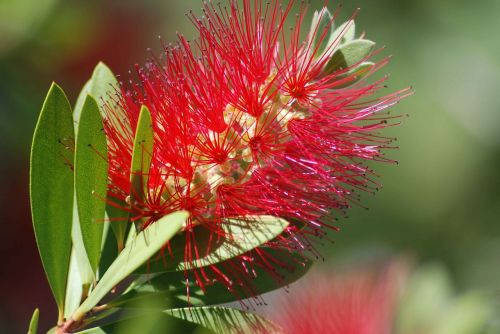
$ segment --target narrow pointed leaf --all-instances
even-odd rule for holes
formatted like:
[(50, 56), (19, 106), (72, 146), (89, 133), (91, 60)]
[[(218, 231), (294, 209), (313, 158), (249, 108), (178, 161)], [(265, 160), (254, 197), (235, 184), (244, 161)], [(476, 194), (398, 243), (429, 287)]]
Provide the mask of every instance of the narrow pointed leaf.
[(227, 235), (233, 238), (221, 240), (218, 245), (212, 247), (208, 253), (200, 258), (192, 261), (185, 261), (183, 256), (184, 254), (182, 247), (174, 252), (174, 258), (166, 257), (168, 258), (158, 257), (139, 269), (136, 273), (153, 273), (158, 272), (181, 271), (203, 267), (218, 263), (240, 255), (245, 253), (273, 239), (282, 233), (288, 227), (288, 222), (284, 219), (271, 216), (252, 216), (241, 220), (237, 219), (227, 219), (223, 226)]
[(149, 310), (145, 312), (135, 312), (131, 314), (125, 314), (124, 319), (108, 324), (78, 332), (75, 334), (135, 334), (139, 333), (150, 334), (162, 333), (203, 334), (215, 334), (215, 332), (209, 330), (193, 322), (187, 321), (164, 313), (160, 311), (151, 311)]
[(280, 327), (268, 320), (256, 314), (236, 309), (224, 307), (191, 307), (165, 310), (162, 312), (156, 312), (150, 311), (128, 316), (128, 318), (108, 325), (92, 328), (76, 333), (77, 334), (134, 334), (139, 332), (144, 333), (202, 333), (206, 334), (211, 333), (236, 333), (240, 334), (267, 333), (280, 333)]
[(270, 321), (256, 314), (233, 308), (221, 307), (193, 307), (189, 308), (182, 308), (167, 310), (163, 313), (200, 325), (214, 332), (219, 333), (275, 333), (280, 331), (279, 327)]
[(75, 160), (75, 187), (80, 225), (84, 246), (91, 266), (95, 274), (97, 273), (101, 252), (105, 212), (106, 204), (105, 200), (107, 191), (107, 171), (108, 171), (106, 138), (103, 129), (103, 124), (98, 105), (94, 99), (88, 94), (83, 106), (80, 120), (78, 126), (78, 131), (76, 143)]
[[(223, 284), (218, 282), (213, 285), (206, 286), (204, 291), (193, 283), (190, 289), (189, 303), (188, 299), (185, 280), (181, 278), (175, 281), (168, 277), (168, 273), (156, 277), (151, 280), (151, 285), (158, 287), (165, 286), (165, 282), (169, 282), (171, 303), (174, 305), (183, 305), (188, 307), (192, 300), (196, 300), (203, 305), (212, 305), (226, 303), (256, 296), (290, 285), (307, 273), (313, 264), (312, 260), (307, 259), (300, 255), (295, 253), (291, 253), (269, 249), (264, 250), (269, 257), (276, 261), (273, 272), (269, 272), (262, 268), (255, 265), (253, 275), (248, 275), (247, 282), (241, 282), (241, 285), (235, 283), (230, 292)], [(181, 283), (172, 290), (173, 286), (176, 282)]]
[[(66, 299), (68, 304), (64, 314), (72, 313), (75, 309), (75, 303), (79, 303), (81, 298), (80, 293), (95, 280), (95, 268), (92, 268), (90, 261), (88, 257), (81, 230), (77, 204), (76, 194), (75, 192), (72, 237), (73, 244), (72, 259), (72, 268), (73, 272), (69, 277), (68, 285), (72, 286), (68, 293)], [(118, 83), (114, 75), (111, 71), (104, 63), (100, 62), (95, 68), (90, 79), (86, 83), (80, 93), (74, 108), (73, 117), (75, 124), (75, 133), (78, 133), (79, 124), (83, 106), (88, 95), (94, 97), (98, 105), (101, 106), (103, 101), (111, 105), (115, 104), (110, 97), (114, 94), (114, 90), (118, 87)], [(104, 115), (104, 110), (100, 107), (100, 114)], [(126, 220), (123, 224), (127, 225)]]
[(249, 216), (244, 219), (228, 219), (223, 227), (226, 231), (226, 235), (232, 236), (232, 239), (222, 239), (218, 241), (208, 241), (212, 238), (196, 238), (200, 242), (199, 249), (204, 249), (207, 242), (211, 242), (210, 250), (206, 255), (192, 261), (186, 261), (184, 258), (184, 246), (183, 236), (179, 236), (174, 239), (171, 246), (174, 252), (173, 257), (169, 255), (165, 257), (159, 255), (137, 270), (135, 274), (143, 274), (190, 270), (194, 268), (199, 268), (222, 262), (245, 253), (273, 239), (282, 233), (288, 227), (288, 222), (284, 219), (271, 216)]
[(39, 310), (37, 307), (34, 311), (34, 312), (31, 319), (28, 331), (28, 334), (37, 334), (38, 328), (39, 314)]
[(89, 311), (114, 287), (140, 266), (150, 259), (163, 245), (179, 231), (188, 217), (188, 213), (183, 211), (178, 211), (162, 218), (139, 233), (133, 241), (127, 245), (108, 269), (89, 296), (79, 308), (75, 312), (73, 316), (75, 320), (81, 319), (85, 313)]
[[(140, 203), (144, 201), (147, 190), (148, 175), (152, 156), (153, 144), (154, 137), (153, 133), (151, 116), (149, 111), (146, 106), (142, 106), (139, 117), (135, 134), (130, 175), (131, 179), (131, 185), (130, 202), (133, 208), (136, 203)], [(140, 221), (136, 225), (139, 231), (140, 227)]]
[(355, 24), (354, 20), (349, 20), (340, 25), (339, 27), (334, 30), (330, 37), (329, 44), (336, 43), (337, 47), (345, 43), (352, 42), (355, 38)]
[[(74, 196), (72, 230), (72, 241), (73, 245), (72, 250), (70, 266), (71, 271), (77, 269), (77, 275), (75, 275), (73, 271), (68, 278), (68, 286), (75, 286), (79, 285), (81, 286), (80, 290), (86, 289), (95, 279), (94, 271), (91, 266), (84, 243), (80, 222), (77, 204), (77, 196), (75, 191)], [(79, 298), (75, 296), (76, 300), (73, 301), (72, 306), (75, 301), (80, 302), (81, 296)], [(71, 296), (67, 294), (67, 299)], [(73, 295), (74, 291), (70, 294)]]
[(99, 266), (99, 272), (101, 276), (106, 272), (110, 265), (111, 265), (118, 255), (118, 249), (117, 240), (115, 234), (111, 230), (111, 226), (114, 222), (108, 222), (109, 229), (107, 233), (103, 234), (103, 239), (104, 237), (100, 261)]
[[(68, 278), (66, 290), (64, 316), (68, 317), (77, 309), (80, 304), (82, 297), (84, 287), (89, 286), (89, 284), (92, 280), (92, 276), (85, 284), (82, 279), (87, 276), (91, 276), (92, 271), (89, 265), (89, 275), (81, 273), (81, 271), (77, 257), (75, 247), (72, 248), (71, 257)], [(82, 250), (83, 248), (83, 242), (82, 244)]]
[(335, 85), (332, 87), (336, 89), (346, 87), (352, 85), (367, 76), (374, 67), (376, 63), (370, 62), (363, 62), (358, 66), (350, 70), (346, 73), (335, 77)]
[(321, 11), (316, 11), (314, 14), (311, 27), (308, 38), (310, 47), (309, 48), (310, 53), (316, 51), (315, 53), (318, 57), (324, 52), (328, 45), (330, 35), (333, 31), (333, 17), (327, 8), (328, 7), (323, 7)]
[(54, 83), (50, 89), (42, 108), (35, 131), (33, 141), (31, 153), (30, 188), (31, 208), (35, 234), (42, 262), (51, 288), (61, 313), (63, 309), (71, 250), (71, 233), (73, 213), (73, 173), (72, 169), (74, 158), (73, 150), (74, 140), (73, 117), (69, 103), (62, 89)]
[[(106, 207), (106, 213), (108, 218), (110, 222), (110, 227), (116, 239), (117, 249), (119, 251), (121, 251), (125, 245), (126, 238), (129, 233), (130, 229), (130, 224), (128, 220), (129, 212), (109, 204)], [(117, 205), (124, 208), (127, 206), (126, 203), (119, 200), (113, 197), (112, 201)]]
[(82, 109), (87, 96), (90, 95), (95, 98), (98, 103), (102, 100), (110, 102), (109, 94), (112, 94), (114, 90), (118, 85), (116, 78), (112, 71), (104, 63), (100, 62), (95, 67), (91, 77), (84, 86), (78, 97), (74, 111), (74, 117), (75, 121), (79, 121)]
[[(112, 71), (104, 63), (99, 62), (95, 68), (91, 77), (87, 82), (79, 95), (75, 106), (74, 117), (75, 121), (79, 122), (81, 111), (87, 95), (90, 95), (96, 99), (96, 101), (100, 107), (100, 111), (103, 117), (105, 116), (101, 101), (108, 104), (110, 108), (114, 106), (114, 102), (111, 97), (118, 86), (118, 82)], [(128, 215), (112, 206), (106, 206), (106, 212), (109, 218), (114, 222), (110, 225), (118, 240), (123, 240), (126, 234), (129, 225), (126, 219), (120, 220), (115, 220), (115, 218), (121, 218)]]
[(206, 285), (203, 290), (193, 282), (190, 282), (188, 300), (185, 273), (181, 272), (165, 273), (149, 279), (144, 283), (131, 290), (108, 304), (113, 307), (128, 308), (137, 306), (141, 300), (155, 300), (154, 304), (164, 308), (171, 306), (176, 307), (202, 306), (226, 303), (256, 296), (272, 291), (291, 284), (307, 273), (312, 265), (313, 261), (303, 257), (299, 254), (267, 248), (263, 249), (268, 258), (274, 259), (275, 265), (273, 272), (269, 272), (258, 266), (253, 267), (253, 274), (249, 274), (246, 281), (232, 286), (231, 292), (222, 284), (217, 282), (212, 285)]
[(366, 59), (374, 49), (375, 43), (371, 41), (363, 39), (358, 39), (351, 42), (345, 44), (336, 50), (324, 68), (323, 73), (329, 74), (336, 70), (344, 69), (358, 64)]

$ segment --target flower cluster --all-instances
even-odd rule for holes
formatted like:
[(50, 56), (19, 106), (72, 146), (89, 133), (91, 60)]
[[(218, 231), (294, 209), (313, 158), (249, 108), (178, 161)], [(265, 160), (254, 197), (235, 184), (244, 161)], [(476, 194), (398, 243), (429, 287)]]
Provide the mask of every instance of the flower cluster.
[[(366, 79), (388, 62), (388, 57), (372, 63), (368, 61), (381, 50), (373, 50), (373, 43), (355, 35), (353, 17), (334, 30), (335, 17), (325, 8), (314, 15), (312, 25), (306, 37), (302, 38), (308, 5), (270, 1), (231, 1), (228, 6), (204, 2), (203, 17), (187, 14), (199, 32), (199, 37), (191, 42), (181, 35), (177, 44), (165, 46), (163, 56), (137, 68), (138, 82), (123, 85), (114, 105), (108, 105), (105, 128), (108, 139), (110, 196), (130, 214), (130, 220), (144, 227), (173, 211), (186, 210), (191, 214), (181, 234), (185, 241), (184, 257), (187, 262), (194, 261), (209, 251), (210, 245), (201, 249), (196, 240), (199, 234), (209, 235), (210, 239), (231, 238), (224, 226), (229, 218), (244, 219), (250, 227), (260, 221), (256, 217), (264, 215), (284, 218), (291, 223), (283, 234), (266, 245), (277, 248), (311, 250), (308, 235), (323, 235), (325, 228), (335, 228), (332, 220), (356, 200), (355, 190), (374, 192), (377, 186), (365, 161), (390, 161), (383, 157), (381, 149), (389, 147), (392, 139), (381, 136), (378, 131), (387, 126), (391, 117), (384, 111), (400, 100), (408, 91), (401, 91), (381, 97), (376, 93), (384, 86), (385, 78), (370, 82)], [(144, 194), (131, 198), (130, 173), (134, 137), (142, 105), (150, 110), (154, 135), (153, 150), (144, 152), (149, 158), (144, 170), (147, 177)], [(253, 264), (273, 269), (272, 261), (261, 248), (231, 261), (203, 269), (195, 275), (198, 285), (210, 284), (214, 278), (229, 287), (236, 276), (251, 273)]]

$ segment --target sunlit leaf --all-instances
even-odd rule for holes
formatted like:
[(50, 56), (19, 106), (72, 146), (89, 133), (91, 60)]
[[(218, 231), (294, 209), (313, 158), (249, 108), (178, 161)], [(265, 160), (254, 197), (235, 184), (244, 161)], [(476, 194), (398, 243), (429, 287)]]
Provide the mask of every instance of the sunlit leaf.
[(95, 280), (95, 275), (88, 258), (83, 239), (82, 231), (80, 227), (80, 222), (77, 205), (76, 193), (74, 193), (73, 207), (72, 236), (72, 248), (70, 264), (70, 270), (68, 278), (68, 282), (66, 296), (65, 315), (70, 315), (79, 305), (83, 295), (88, 290), (90, 286)]
[[(93, 278), (92, 271), (88, 263), (88, 259), (86, 259), (86, 272), (82, 273), (80, 266), (80, 259), (77, 258), (76, 249), (74, 244), (71, 253), (71, 257), (68, 277), (66, 290), (64, 316), (68, 317), (77, 309), (80, 304), (84, 290), (84, 289), (88, 289)], [(81, 243), (81, 254), (79, 256), (86, 256), (82, 240)]]
[(358, 39), (345, 44), (344, 44), (337, 49), (332, 56), (324, 68), (323, 73), (328, 74), (332, 73), (334, 71), (344, 69), (356, 65), (365, 60), (366, 60), (372, 51), (375, 45), (375, 42), (363, 39)]
[(358, 66), (341, 75), (336, 75), (333, 87), (337, 89), (349, 86), (361, 80), (371, 72), (375, 65), (375, 63), (371, 62), (363, 62)]
[(85, 330), (76, 334), (128, 334), (143, 333), (147, 334), (160, 333), (195, 333), (199, 334), (218, 333), (237, 333), (241, 334), (246, 333), (275, 333), (280, 332), (279, 326), (264, 318), (256, 314), (226, 307), (193, 307), (164, 310), (163, 312), (157, 311), (150, 311), (128, 315), (127, 319), (115, 322), (111, 324)]
[[(77, 202), (77, 195), (75, 192), (72, 235), (73, 247), (71, 261), (71, 271), (68, 283), (71, 287), (67, 288), (66, 305), (65, 315), (71, 314), (80, 302), (81, 296), (95, 279), (95, 266), (90, 262), (84, 242), (81, 228)], [(101, 114), (105, 114), (101, 105), (105, 102), (112, 105), (111, 96), (118, 85), (117, 81), (114, 75), (108, 67), (104, 63), (100, 62), (95, 68), (91, 77), (84, 86), (79, 95), (74, 109), (73, 116), (76, 125), (75, 132), (78, 133), (79, 126), (82, 109), (86, 100), (89, 95), (95, 99)], [(123, 224), (126, 228), (127, 224), (125, 220)]]
[(342, 44), (353, 41), (355, 38), (355, 24), (354, 20), (350, 20), (345, 22), (338, 27), (334, 30), (330, 37), (329, 44), (329, 45), (334, 43), (337, 47), (341, 45)]
[(184, 260), (184, 253), (181, 248), (179, 252), (174, 252), (174, 258), (167, 257), (167, 258), (160, 257), (151, 261), (145, 266), (141, 267), (136, 273), (149, 273), (175, 271), (181, 271), (203, 267), (218, 263), (245, 253), (273, 239), (282, 233), (288, 225), (288, 222), (284, 219), (271, 216), (249, 216), (242, 219), (228, 219), (224, 222), (223, 227), (228, 237), (213, 246), (210, 246), (209, 253), (191, 261)]
[(108, 269), (89, 296), (79, 308), (74, 312), (73, 319), (80, 319), (98, 303), (115, 286), (129, 275), (136, 269), (143, 264), (152, 256), (176, 233), (180, 230), (188, 216), (188, 212), (178, 211), (162, 218), (139, 233), (133, 241), (127, 245)]
[(328, 45), (329, 41), (329, 37), (333, 31), (333, 17), (327, 8), (328, 7), (324, 7), (319, 11), (315, 11), (312, 22), (310, 30), (308, 37), (308, 49), (310, 53), (314, 53), (318, 56), (324, 52)]
[(192, 307), (190, 308), (182, 308), (167, 310), (164, 313), (202, 326), (217, 333), (271, 333), (279, 331), (279, 327), (268, 320), (256, 314), (232, 308), (222, 307)]
[(118, 84), (114, 74), (104, 63), (100, 62), (95, 67), (91, 77), (84, 86), (78, 97), (74, 110), (74, 118), (77, 123), (79, 121), (82, 109), (87, 96), (88, 95), (92, 96), (98, 103), (100, 105), (102, 101), (111, 102), (109, 95), (113, 93)]
[(139, 333), (144, 334), (169, 333), (196, 334), (213, 334), (214, 332), (199, 326), (196, 323), (187, 321), (161, 312), (162, 311), (154, 311), (147, 310), (149, 311), (131, 314), (127, 314), (123, 317), (126, 319), (119, 320), (112, 323), (88, 329), (83, 331), (77, 332), (77, 334), (135, 334)]
[[(118, 83), (114, 74), (104, 63), (99, 62), (95, 68), (91, 77), (87, 82), (78, 97), (75, 108), (74, 117), (75, 121), (78, 122), (80, 117), (81, 112), (86, 96), (89, 95), (95, 98), (98, 105), (99, 105), (102, 116), (106, 116), (102, 105), (105, 103), (111, 108), (115, 108), (118, 112), (119, 109), (115, 104), (112, 98), (114, 90), (118, 88)], [(112, 222), (111, 227), (119, 243), (119, 249), (123, 248), (122, 244), (128, 229), (129, 225), (126, 219), (115, 219), (118, 218), (122, 218), (127, 214), (108, 204), (106, 211), (108, 217)]]
[(138, 301), (143, 300), (155, 300), (151, 305), (158, 305), (164, 309), (170, 306), (177, 307), (212, 305), (225, 303), (260, 295), (291, 284), (307, 273), (313, 262), (296, 253), (291, 253), (287, 251), (263, 248), (261, 251), (265, 253), (267, 258), (273, 259), (273, 270), (268, 271), (259, 266), (254, 266), (251, 273), (245, 276), (243, 281), (234, 283), (230, 291), (220, 282), (205, 285), (203, 290), (191, 281), (189, 287), (189, 298), (187, 294), (188, 289), (184, 272), (172, 272), (159, 275), (149, 279), (144, 283), (109, 303), (113, 307), (137, 307)]
[(36, 334), (38, 330), (39, 312), (39, 310), (40, 309), (36, 308), (33, 314), (29, 325), (28, 334)]

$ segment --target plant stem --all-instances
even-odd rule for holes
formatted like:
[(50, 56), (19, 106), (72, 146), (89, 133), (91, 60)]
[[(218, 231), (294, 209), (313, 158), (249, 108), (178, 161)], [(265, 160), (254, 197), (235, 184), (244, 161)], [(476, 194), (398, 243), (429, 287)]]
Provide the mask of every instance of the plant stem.
[(58, 320), (57, 324), (58, 326), (63, 324), (65, 320), (64, 317), (64, 308), (63, 306), (58, 309)]

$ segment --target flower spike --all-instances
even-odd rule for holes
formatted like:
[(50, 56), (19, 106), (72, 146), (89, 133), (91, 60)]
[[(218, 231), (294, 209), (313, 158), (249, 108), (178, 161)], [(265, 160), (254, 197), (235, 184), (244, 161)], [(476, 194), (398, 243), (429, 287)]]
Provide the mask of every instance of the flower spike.
[[(391, 146), (392, 139), (379, 134), (394, 118), (385, 111), (411, 92), (404, 90), (384, 96), (379, 93), (384, 86), (386, 78), (371, 82), (370, 77), (388, 62), (388, 58), (373, 60), (382, 50), (375, 48), (375, 43), (355, 34), (354, 23), (355, 13), (343, 24), (335, 27), (339, 10), (331, 14), (326, 7), (314, 14), (313, 22), (305, 40), (300, 39), (305, 34), (307, 5), (303, 3), (272, 1), (229, 0), (227, 5), (204, 1), (202, 18), (187, 14), (199, 33), (199, 37), (190, 42), (180, 34), (177, 44), (164, 47), (164, 55), (136, 69), (138, 81), (121, 87), (116, 107), (108, 105), (105, 127), (109, 145), (109, 194), (119, 202), (128, 204), (124, 210), (131, 213), (131, 220), (145, 221), (144, 227), (173, 211), (186, 210), (191, 214), (181, 234), (183, 251), (167, 245), (163, 254), (166, 264), (181, 255), (189, 265), (185, 275), (202, 287), (220, 282), (231, 290), (233, 285), (247, 283), (256, 265), (271, 273), (280, 263), (269, 258), (265, 250), (270, 248), (316, 254), (310, 237), (325, 235), (327, 229), (337, 229), (333, 223), (353, 203), (358, 204), (358, 191), (374, 192), (378, 188), (373, 171), (366, 166), (367, 161), (393, 162), (381, 153)], [(198, 267), (195, 262), (214, 251), (221, 240), (240, 243), (229, 227), (231, 218), (246, 221), (249, 238), (260, 216), (275, 216), (290, 222), (281, 235), (250, 251), (224, 262)], [(144, 152), (152, 160), (143, 170), (145, 174), (144, 194), (131, 194), (130, 174), (133, 145), (140, 109), (143, 105), (150, 110), (154, 137), (152, 152)], [(246, 291), (252, 295), (250, 286)]]

